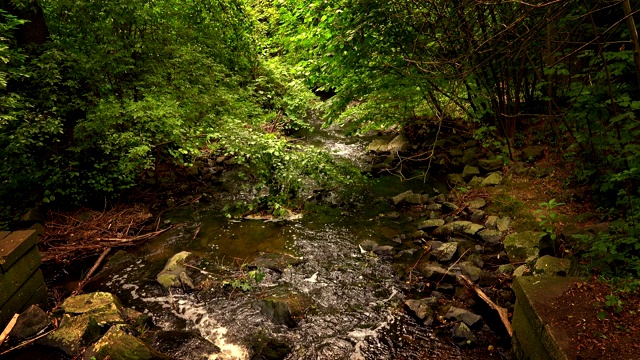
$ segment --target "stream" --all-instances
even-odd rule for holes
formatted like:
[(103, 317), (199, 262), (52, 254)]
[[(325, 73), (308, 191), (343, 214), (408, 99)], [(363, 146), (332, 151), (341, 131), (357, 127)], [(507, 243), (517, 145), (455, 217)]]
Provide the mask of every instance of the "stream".
[[(371, 180), (366, 189), (354, 193), (347, 206), (316, 205), (310, 207), (301, 219), (281, 222), (227, 219), (222, 210), (224, 205), (243, 196), (232, 173), (221, 180), (229, 191), (218, 194), (213, 202), (180, 208), (164, 215), (176, 227), (134, 249), (128, 249), (117, 271), (102, 271), (84, 290), (116, 293), (125, 306), (149, 315), (162, 334), (150, 340), (157, 348), (177, 359), (212, 359), (230, 360), (259, 359), (486, 359), (485, 352), (458, 347), (448, 338), (437, 335), (434, 329), (417, 323), (403, 308), (404, 301), (414, 290), (409, 287), (405, 273), (417, 260), (422, 251), (407, 234), (415, 231), (414, 219), (408, 214), (400, 213), (390, 205), (388, 198), (407, 190), (433, 195), (435, 191), (447, 191), (444, 183), (423, 183), (419, 180), (404, 182), (391, 174)], [(188, 250), (202, 259), (199, 281), (209, 281), (215, 285), (210, 291), (192, 292), (178, 290), (167, 293), (154, 279), (171, 255)], [(366, 159), (366, 144), (375, 137), (345, 137), (340, 129), (322, 129), (318, 119), (314, 119), (315, 131), (303, 133), (304, 141), (364, 166)], [(265, 277), (260, 283), (251, 283), (249, 292), (222, 290), (221, 284), (254, 269), (253, 263)], [(376, 255), (358, 245), (368, 240), (394, 247), (396, 256)], [(269, 299), (281, 299), (292, 307), (293, 319), (280, 316), (278, 309)], [(285, 258), (285, 264), (277, 268), (260, 266), (272, 255)]]

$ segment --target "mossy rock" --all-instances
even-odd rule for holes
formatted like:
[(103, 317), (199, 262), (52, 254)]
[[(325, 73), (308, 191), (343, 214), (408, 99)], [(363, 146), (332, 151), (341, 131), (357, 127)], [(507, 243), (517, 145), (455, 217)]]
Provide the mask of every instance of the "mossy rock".
[(61, 307), (67, 314), (90, 314), (100, 326), (110, 325), (118, 323), (122, 323), (125, 321), (122, 315), (123, 307), (119, 299), (113, 294), (106, 292), (94, 292), (70, 297), (64, 301)]
[(93, 359), (100, 360), (108, 358), (111, 360), (137, 360), (168, 359), (168, 357), (164, 356), (156, 351), (140, 340), (124, 331), (122, 326), (112, 326), (100, 340), (87, 349), (82, 359), (89, 360)]
[(527, 262), (532, 261), (538, 258), (540, 248), (545, 246), (546, 242), (548, 241), (549, 235), (543, 232), (525, 231), (525, 232), (510, 234), (505, 237), (503, 244), (508, 257), (511, 262)]
[(83, 314), (76, 316), (72, 316), (68, 314), (64, 314), (60, 324), (59, 328), (50, 333), (37, 343), (56, 348), (73, 357), (79, 356), (83, 348), (99, 337), (100, 333), (100, 328), (94, 317), (89, 314)]

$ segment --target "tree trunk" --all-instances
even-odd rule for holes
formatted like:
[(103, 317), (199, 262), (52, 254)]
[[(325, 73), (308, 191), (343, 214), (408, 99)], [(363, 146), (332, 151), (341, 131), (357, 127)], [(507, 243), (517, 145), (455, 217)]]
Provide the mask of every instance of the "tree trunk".
[(640, 89), (640, 44), (638, 38), (638, 34), (634, 19), (631, 13), (632, 12), (630, 2), (630, 0), (625, 0), (621, 3), (624, 10), (626, 21), (630, 35), (630, 39), (632, 43), (633, 47), (633, 51), (634, 59), (636, 67), (636, 71), (638, 79), (638, 85)]

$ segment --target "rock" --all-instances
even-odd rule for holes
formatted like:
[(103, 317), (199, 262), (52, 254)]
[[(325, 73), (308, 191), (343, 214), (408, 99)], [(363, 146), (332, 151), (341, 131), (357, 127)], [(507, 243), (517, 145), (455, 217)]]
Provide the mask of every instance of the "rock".
[(508, 230), (511, 222), (511, 218), (509, 217), (505, 217), (497, 220), (496, 224), (497, 230), (504, 232)]
[(427, 233), (422, 230), (418, 230), (410, 234), (410, 238), (414, 239), (418, 239), (427, 237), (428, 235)]
[(410, 148), (410, 144), (409, 142), (403, 134), (399, 134), (393, 139), (387, 145), (386, 151), (393, 152), (401, 152), (406, 151)]
[(496, 172), (489, 175), (482, 181), (481, 186), (485, 187), (488, 186), (493, 186), (501, 184), (502, 180), (503, 179), (501, 174)]
[(465, 183), (464, 179), (462, 174), (458, 174), (454, 173), (452, 174), (448, 174), (447, 177), (448, 182), (452, 185), (460, 185)]
[(370, 152), (383, 152), (387, 151), (387, 146), (388, 142), (386, 140), (380, 139), (374, 139), (367, 147), (367, 151)]
[(458, 245), (458, 242), (447, 242), (449, 243), (444, 243), (436, 250), (432, 252), (433, 254), (439, 262), (446, 262), (451, 260), (456, 253)]
[(455, 204), (451, 202), (444, 202), (442, 205), (442, 211), (445, 213), (450, 213), (459, 210), (459, 207)]
[(473, 147), (475, 148), (470, 148), (466, 150), (465, 151), (462, 160), (463, 165), (476, 166), (478, 165), (478, 159), (479, 157), (477, 152), (476, 151), (477, 148)]
[(496, 216), (491, 215), (493, 216), (488, 216), (485, 222), (485, 226), (487, 229), (496, 230), (497, 230), (497, 222), (499, 218)]
[(259, 252), (255, 260), (251, 262), (251, 266), (259, 268), (264, 268), (272, 270), (281, 273), (286, 269), (292, 266), (297, 266), (303, 263), (303, 259), (285, 253), (267, 252)]
[(445, 202), (446, 200), (446, 196), (443, 194), (439, 194), (435, 196), (434, 196), (431, 200), (436, 203), (441, 204)]
[(571, 266), (571, 261), (567, 259), (562, 259), (550, 256), (551, 255), (546, 255), (539, 258), (536, 262), (533, 269), (533, 274), (536, 276), (567, 276)]
[(452, 306), (451, 306), (445, 315), (445, 319), (450, 320), (460, 321), (467, 325), (467, 326), (472, 327), (476, 324), (482, 319), (481, 316), (474, 314), (467, 310)]
[(468, 202), (468, 207), (471, 209), (480, 209), (486, 206), (486, 201), (482, 198), (476, 198)]
[(124, 318), (126, 322), (136, 327), (145, 326), (149, 327), (153, 325), (152, 319), (148, 314), (140, 312), (134, 309), (128, 308), (124, 308), (122, 312)]
[(428, 326), (432, 324), (434, 319), (434, 313), (430, 306), (437, 304), (437, 300), (433, 298), (430, 300), (421, 299), (419, 300), (409, 300), (405, 301), (406, 307), (410, 310), (411, 314), (419, 320), (425, 325)]
[(220, 353), (220, 348), (201, 336), (197, 331), (179, 330), (173, 330), (163, 331), (161, 330), (154, 333), (150, 340), (150, 342), (156, 350), (171, 357), (173, 359), (179, 360), (196, 359), (201, 358), (203, 359), (215, 357), (211, 355)]
[(9, 334), (10, 337), (15, 340), (22, 340), (34, 336), (49, 326), (50, 320), (47, 314), (37, 305), (31, 305), (27, 310), (20, 314), (13, 328)]
[(468, 184), (470, 186), (474, 188), (482, 186), (482, 182), (484, 181), (484, 178), (476, 176), (474, 176)]
[(430, 219), (432, 220), (427, 220), (423, 221), (418, 224), (418, 229), (423, 230), (428, 230), (442, 226), (445, 224), (445, 221), (441, 219)]
[(420, 194), (417, 194), (413, 193), (406, 197), (405, 201), (411, 204), (420, 205), (422, 205), (423, 204), (425, 199), (428, 199), (428, 196), (426, 197)]
[(196, 257), (191, 252), (183, 251), (172, 256), (167, 262), (162, 271), (158, 274), (156, 279), (165, 289), (169, 289), (171, 287), (179, 287), (181, 286), (191, 288), (192, 281), (185, 281), (186, 279), (190, 279), (187, 273), (187, 268), (183, 265)]
[(468, 221), (454, 221), (439, 227), (435, 231), (434, 229), (433, 235), (438, 236), (444, 236), (451, 235), (455, 233), (462, 233), (467, 234), (472, 236), (482, 229), (484, 229), (484, 226), (477, 224), (472, 223)]
[(511, 264), (504, 264), (499, 266), (497, 272), (500, 274), (511, 275), (515, 271), (515, 267)]
[(427, 205), (425, 209), (425, 210), (432, 211), (441, 211), (442, 209), (442, 204), (434, 203), (430, 203), (432, 204)]
[(379, 245), (377, 243), (371, 240), (366, 240), (359, 244), (363, 251), (371, 251), (376, 247)]
[(516, 162), (509, 170), (508, 172), (510, 173), (514, 173), (517, 175), (523, 175), (527, 173), (528, 169), (525, 164), (524, 162)]
[(544, 155), (544, 147), (542, 146), (528, 146), (522, 150), (520, 156), (523, 161), (527, 161), (530, 162), (535, 161), (541, 159)]
[(392, 256), (396, 253), (393, 247), (391, 246), (386, 245), (384, 246), (376, 246), (372, 249), (373, 253), (374, 253), (380, 256)]
[(470, 218), (470, 219), (472, 222), (477, 223), (481, 222), (485, 215), (485, 212), (481, 210), (474, 210), (471, 215)]
[(437, 281), (444, 277), (448, 277), (447, 281), (453, 279), (453, 275), (447, 272), (445, 268), (438, 264), (433, 262), (428, 262), (423, 264), (422, 265), (421, 272), (426, 279)]
[(485, 159), (479, 160), (478, 165), (480, 168), (487, 172), (497, 171), (498, 170), (502, 169), (503, 165), (504, 165), (502, 159), (496, 158), (492, 159)]
[(504, 247), (508, 257), (511, 262), (527, 262), (535, 260), (538, 257), (540, 245), (545, 242), (549, 235), (543, 232), (526, 231), (524, 232), (507, 235), (503, 242)]
[(88, 360), (92, 359), (101, 360), (107, 358), (111, 360), (145, 360), (162, 358), (166, 358), (158, 353), (143, 342), (135, 337), (125, 332), (121, 326), (112, 326), (100, 340), (87, 349), (83, 357), (84, 360)]
[(525, 265), (522, 265), (520, 266), (514, 270), (513, 275), (513, 277), (517, 277), (526, 275), (530, 273), (530, 272), (529, 268)]
[(124, 323), (125, 321), (122, 315), (123, 308), (119, 299), (113, 294), (105, 292), (94, 292), (70, 297), (65, 300), (61, 306), (65, 313), (73, 315), (84, 314), (91, 315), (97, 324), (101, 326)]
[(261, 314), (277, 325), (285, 325), (289, 328), (293, 328), (297, 326), (297, 324), (292, 315), (290, 304), (285, 300), (273, 298), (258, 300), (257, 304), (260, 310)]
[[(251, 356), (250, 360), (279, 360), (286, 359), (292, 350), (291, 347), (293, 343), (286, 341), (279, 340), (270, 336), (267, 332), (262, 330), (253, 337), (251, 347)], [(220, 360), (224, 360), (228, 358), (220, 358)]]
[(463, 170), (462, 175), (462, 177), (466, 180), (470, 179), (475, 176), (478, 175), (480, 175), (480, 172), (478, 168), (474, 166), (468, 165), (466, 165)]
[(464, 344), (468, 344), (474, 343), (478, 340), (468, 326), (464, 323), (459, 323), (454, 326), (452, 330), (454, 339), (459, 340), (463, 340)]
[(483, 271), (473, 263), (469, 261), (466, 261), (459, 263), (459, 267), (466, 276), (471, 280), (475, 282), (477, 282), (481, 277), (483, 273)]
[(60, 324), (59, 328), (50, 333), (46, 336), (38, 341), (39, 344), (56, 348), (73, 357), (80, 355), (82, 349), (98, 338), (100, 335), (100, 328), (92, 315), (88, 314), (83, 314), (76, 316), (72, 316), (68, 314), (64, 314)]
[(414, 195), (413, 192), (414, 191), (408, 190), (391, 198), (392, 201), (394, 205), (398, 205), (406, 201), (408, 197)]
[(478, 234), (482, 240), (486, 242), (495, 244), (499, 243), (503, 236), (502, 232), (496, 230), (492, 230), (486, 229), (485, 230), (479, 231)]

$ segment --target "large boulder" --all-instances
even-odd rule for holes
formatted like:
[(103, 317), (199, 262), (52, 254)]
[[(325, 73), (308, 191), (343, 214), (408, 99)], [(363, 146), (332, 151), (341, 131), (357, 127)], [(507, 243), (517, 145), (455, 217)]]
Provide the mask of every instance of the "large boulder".
[(190, 277), (188, 276), (185, 264), (194, 259), (196, 257), (190, 252), (184, 251), (174, 255), (169, 259), (161, 272), (157, 275), (156, 279), (165, 289), (169, 289), (171, 287), (178, 287), (193, 288), (195, 287)]
[(546, 242), (549, 235), (543, 232), (526, 231), (524, 232), (507, 235), (503, 242), (504, 247), (508, 257), (512, 263), (521, 262), (528, 262), (536, 260), (539, 255), (539, 249)]
[(108, 326), (113, 324), (124, 323), (123, 312), (123, 308), (119, 299), (113, 294), (105, 292), (96, 292), (73, 296), (66, 299), (61, 306), (65, 313), (72, 315), (88, 314), (95, 320), (98, 325), (103, 326)]
[(567, 259), (556, 258), (549, 255), (546, 255), (539, 258), (536, 262), (534, 266), (533, 271), (534, 275), (539, 276), (567, 276), (568, 273), (571, 267), (571, 261)]
[(409, 150), (410, 146), (410, 144), (406, 137), (402, 134), (400, 134), (393, 138), (387, 145), (387, 151), (392, 152), (401, 152)]
[(163, 356), (140, 340), (124, 331), (122, 327), (117, 325), (111, 327), (100, 340), (88, 348), (83, 357), (83, 360), (100, 360), (104, 359), (117, 360), (139, 360), (162, 359), (169, 359)]
[(528, 146), (522, 150), (520, 156), (523, 161), (535, 161), (541, 159), (544, 155), (544, 147), (542, 146)]
[(481, 186), (485, 187), (488, 186), (493, 186), (500, 185), (502, 181), (503, 177), (500, 173), (494, 172), (489, 175), (482, 181)]
[(388, 142), (386, 140), (382, 139), (375, 139), (368, 145), (367, 150), (367, 151), (374, 152), (383, 152), (387, 151), (387, 146)]
[(487, 172), (490, 172), (500, 170), (503, 166), (503, 162), (502, 160), (498, 158), (493, 158), (495, 159), (485, 159), (479, 160), (478, 164), (480, 168)]
[(97, 339), (100, 335), (100, 327), (93, 316), (89, 314), (84, 314), (76, 316), (72, 316), (68, 314), (64, 314), (59, 327), (37, 342), (40, 344), (56, 348), (62, 351), (71, 357), (75, 357), (81, 354), (82, 349)]

